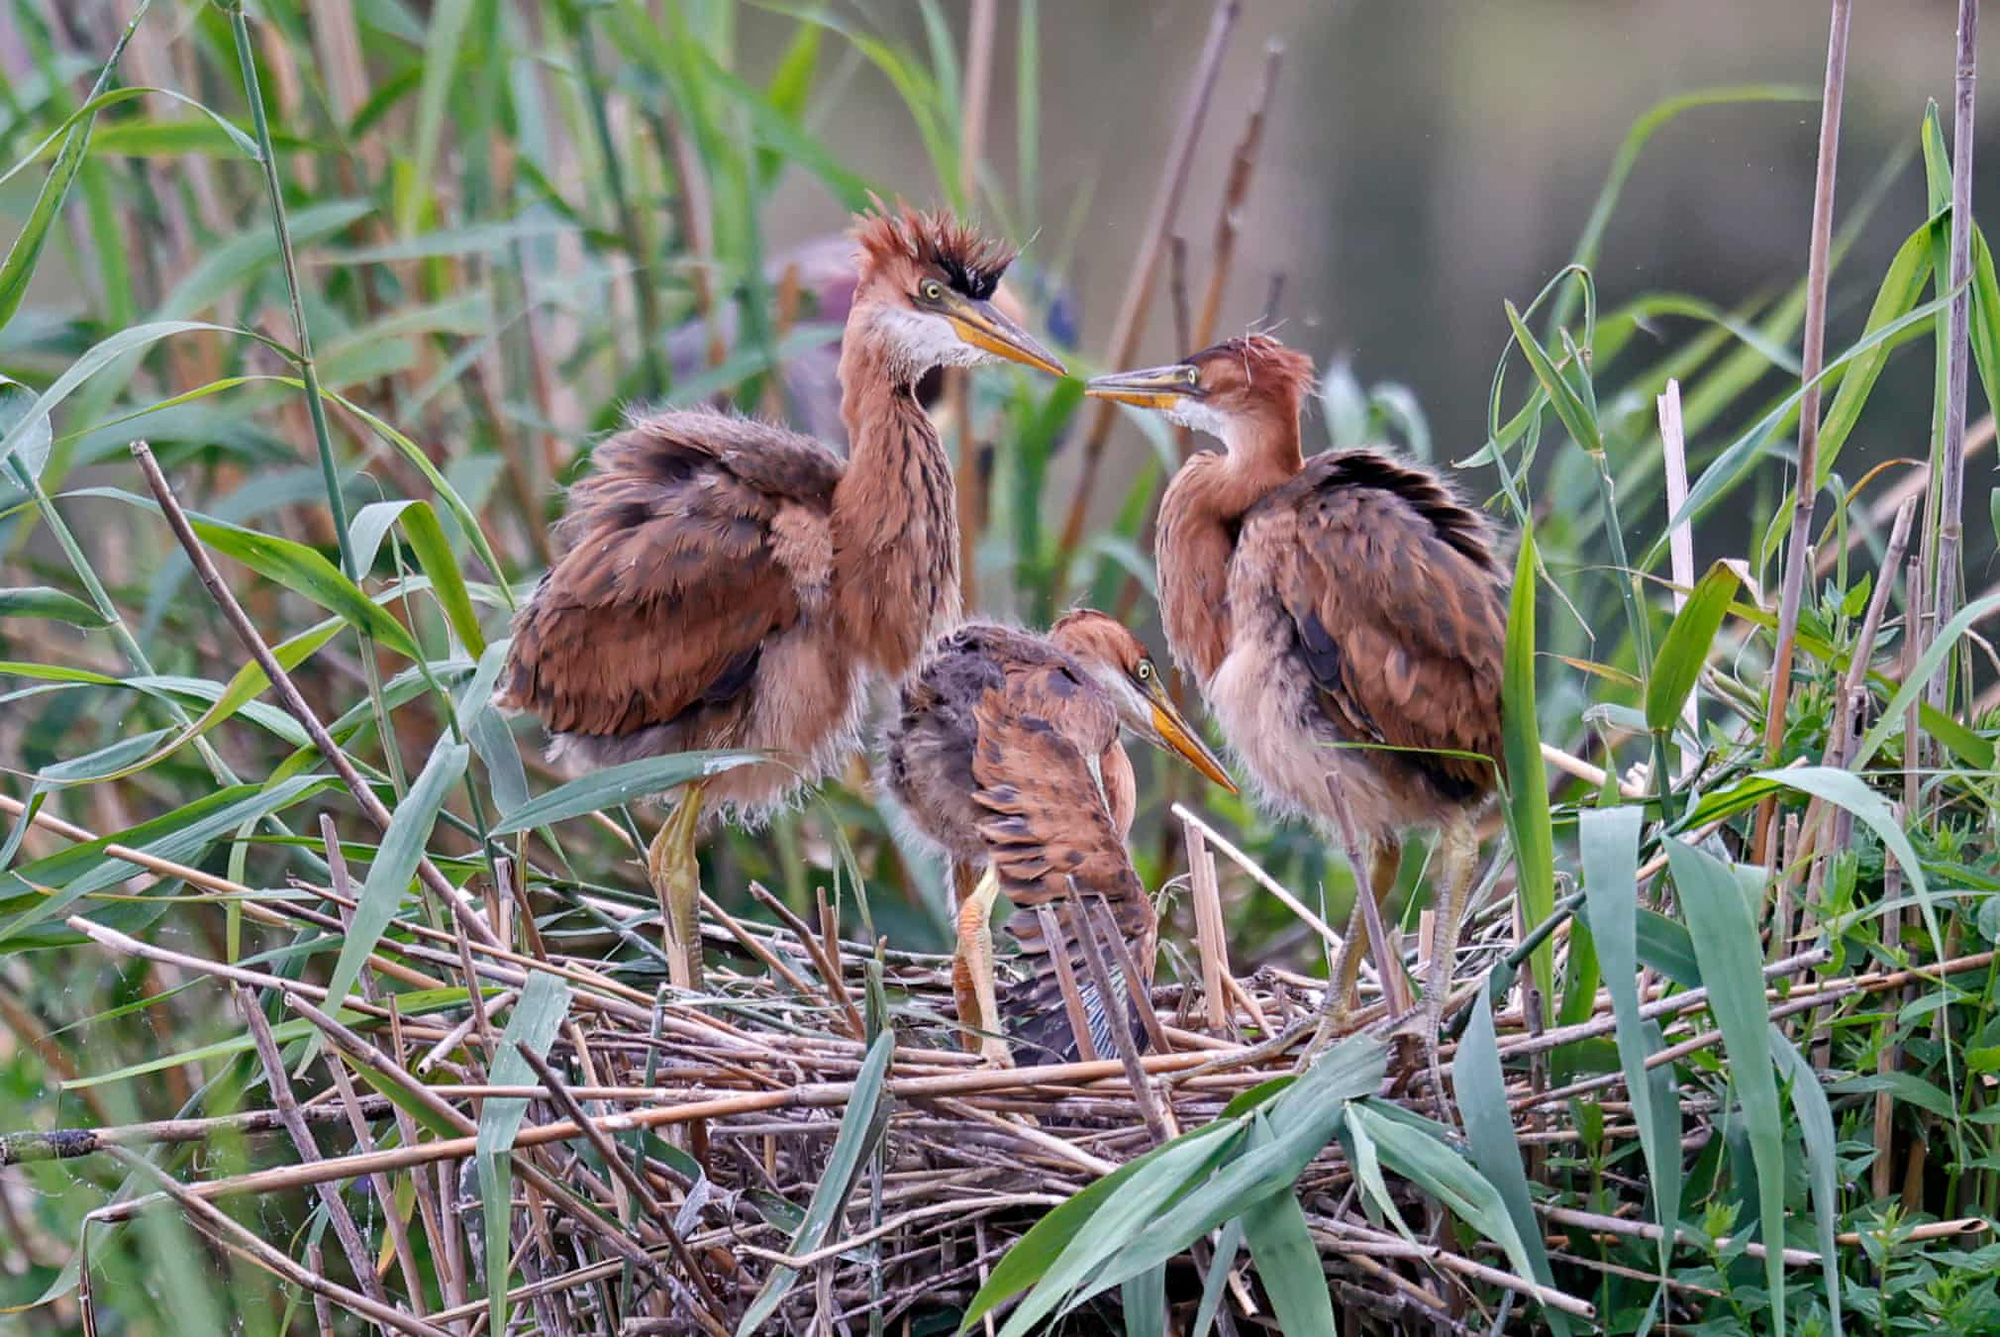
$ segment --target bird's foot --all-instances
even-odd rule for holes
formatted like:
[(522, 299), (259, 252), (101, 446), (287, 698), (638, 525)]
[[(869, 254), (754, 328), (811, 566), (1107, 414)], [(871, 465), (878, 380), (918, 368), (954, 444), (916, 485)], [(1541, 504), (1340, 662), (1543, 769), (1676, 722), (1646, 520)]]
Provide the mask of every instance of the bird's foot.
[(1303, 1072), (1323, 1052), (1355, 1029), (1350, 1021), (1352, 1009), (1350, 999), (1341, 999), (1323, 1011), (1295, 1066), (1296, 1071)]
[(1429, 1078), (1429, 1102), (1434, 1118), (1448, 1126), (1456, 1125), (1456, 1112), (1444, 1077), (1440, 1056), (1441, 1008), (1433, 1008), (1427, 998), (1425, 1003), (1410, 1009), (1392, 1024), (1389, 1034), (1395, 1049), (1395, 1064), (1405, 1075), (1402, 1084), (1406, 1090), (1413, 1090), (1425, 1075)]
[(1011, 1069), (1016, 1066), (1010, 1046), (1002, 1039), (988, 1036), (981, 1039), (978, 1049), (980, 1056), (979, 1067), (994, 1069)]

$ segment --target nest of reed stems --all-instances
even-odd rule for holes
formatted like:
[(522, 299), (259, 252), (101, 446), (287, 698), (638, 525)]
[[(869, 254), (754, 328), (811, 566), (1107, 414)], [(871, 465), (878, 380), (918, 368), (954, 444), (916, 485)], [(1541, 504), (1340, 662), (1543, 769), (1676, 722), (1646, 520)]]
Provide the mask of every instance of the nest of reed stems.
[[(1161, 1143), (1230, 1115), (1230, 1102), (1295, 1070), (1296, 1054), (1262, 1054), (1251, 1041), (1310, 1022), (1325, 982), (1268, 966), (1237, 976), (1223, 944), (1214, 845), (1275, 892), (1283, 891), (1190, 812), (1186, 813), (1196, 937), (1183, 981), (1155, 986), (1139, 1033), (1121, 1032), (1117, 1054), (996, 1070), (959, 1047), (948, 959), (851, 940), (822, 892), (815, 926), (754, 885), (780, 926), (745, 923), (707, 904), (709, 979), (699, 999), (614, 978), (588, 938), (552, 950), (515, 900), (511, 868), (441, 929), (413, 910), (382, 936), (337, 1020), (320, 986), (139, 941), (78, 916), (68, 922), (104, 949), (227, 983), (265, 1075), (235, 1115), (115, 1127), (15, 1134), (0, 1140), (0, 1162), (110, 1155), (130, 1164), (129, 1190), (92, 1215), (97, 1223), (127, 1221), (150, 1205), (176, 1211), (213, 1244), (310, 1292), (328, 1326), (337, 1310), (391, 1332), (483, 1332), (494, 1315), (489, 1264), (504, 1266), (507, 1327), (555, 1333), (738, 1332), (949, 1331), (1010, 1247), (1054, 1207)], [(1385, 1322), (1481, 1332), (1550, 1307), (1588, 1322), (1590, 1301), (1523, 1277), (1496, 1247), (1450, 1224), (1423, 1190), (1391, 1173), (1387, 1189), (1415, 1233), (1402, 1235), (1366, 1203), (1338, 1138), (1306, 1161), (1295, 1190), (1335, 1304)], [(1606, 1110), (1605, 1139), (1637, 1135), (1617, 1071), (1552, 1087), (1546, 1058), (1556, 1047), (1614, 1032), (1608, 998), (1582, 1023), (1544, 1030), (1513, 988), (1492, 1016), (1514, 1136), (1529, 1166), (1579, 1135), (1560, 1114), (1568, 1100), (1589, 1092)], [(1369, 977), (1346, 1054), (1376, 1063), (1373, 1098), (1409, 1109), (1413, 1126), (1439, 1111), (1421, 1045), (1376, 1038), (1392, 1024), (1380, 980)], [(193, 868), (152, 869), (238, 895), (250, 918), (275, 926), (338, 932), (353, 912), (353, 891), (336, 856), (332, 884), (265, 898)], [(1917, 971), (1814, 979), (1827, 954), (1811, 949), (1770, 964), (1774, 1021), (1911, 983)], [(1494, 966), (1525, 953), (1506, 895), (1488, 895), (1468, 929), (1451, 1011), (1459, 1023)], [(1554, 1260), (1604, 1267), (1558, 1250), (1578, 1233), (1646, 1237), (1643, 1182), (1612, 1176), (1613, 1215), (1536, 1205)], [(301, 1194), (331, 1226), (300, 1263), (245, 1228), (241, 1198)], [(1640, 1000), (1666, 1033), (1665, 1062), (1718, 1043), (1702, 991), (1652, 982)], [(1211, 1294), (1224, 1333), (1277, 1330), (1251, 1255), (1235, 1251)], [(156, 1151), (243, 1138), (257, 1168), (211, 1177), (169, 1175)], [(1167, 1266), (1167, 1301), (1182, 1321), (1200, 1301), (1216, 1258), (1207, 1235)], [(607, 937), (642, 943), (657, 926), (617, 907), (597, 906)], [(1684, 1104), (1683, 1148), (1705, 1143), (1715, 1111)], [(1123, 946), (1101, 942), (1092, 972), (1130, 969)], [(1062, 1322), (1099, 1331), (1108, 1315), (1085, 1308)], [(366, 1246), (355, 1219), (381, 1224), (380, 1252)], [(1982, 969), (1991, 952), (1922, 972)], [(1455, 1121), (1427, 1128), (1446, 1146), (1460, 1139)], [(1787, 1264), (1816, 1268), (1818, 1255), (1790, 1248)], [(1449, 1070), (1458, 1050), (1448, 1023), (1440, 1055)], [(463, 1002), (468, 981), (484, 1002), (476, 1013)], [(492, 943), (464, 929), (483, 915)]]

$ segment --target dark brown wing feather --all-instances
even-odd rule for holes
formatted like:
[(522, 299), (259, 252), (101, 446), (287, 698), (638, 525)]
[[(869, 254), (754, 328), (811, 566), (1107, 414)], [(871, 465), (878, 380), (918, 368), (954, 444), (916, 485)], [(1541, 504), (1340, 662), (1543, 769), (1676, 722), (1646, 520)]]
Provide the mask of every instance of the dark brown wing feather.
[(958, 861), (984, 860), (984, 843), (977, 826), (985, 814), (974, 797), (980, 787), (972, 766), (979, 736), (981, 704), (990, 693), (1005, 693), (1009, 679), (1054, 669), (1071, 669), (1070, 677), (1083, 682), (1082, 670), (1045, 636), (994, 623), (971, 622), (935, 640), (918, 670), (903, 683), (898, 714), (884, 734), (884, 779), (914, 824)]
[(516, 618), (502, 700), (538, 713), (553, 733), (614, 736), (674, 721), (696, 707), (726, 704), (753, 680), (764, 638), (797, 622), (811, 577), (791, 565), (773, 525), (791, 507), (824, 518), (843, 465), (824, 445), (782, 429), (717, 412), (665, 412), (638, 421), (597, 448), (594, 471), (574, 486), (559, 530), (568, 547)]
[[(1001, 886), (1017, 908), (1007, 926), (1025, 954), (1037, 957), (1034, 982), (1010, 1005), (1016, 1036), (1066, 1055), (1075, 1050), (1050, 952), (1061, 952), (1073, 965), (1100, 1053), (1110, 1053), (1108, 1034), (1102, 1024), (1107, 1003), (1082, 984), (1088, 977), (1066, 893), (1071, 882), (1099, 927), (1100, 942), (1114, 932), (1130, 944), (1150, 941), (1155, 917), (1089, 761), (1116, 740), (1116, 713), (1099, 688), (1061, 666), (1042, 666), (1010, 675), (1005, 688), (988, 692), (977, 709), (978, 741), (973, 760), (977, 803), (986, 815), (978, 825)], [(1054, 909), (1062, 941), (1048, 943), (1035, 909), (1044, 904)]]
[[(1297, 629), (1299, 649), (1329, 716), (1347, 737), (1405, 748), (1449, 750), (1500, 759), (1500, 698), (1506, 617), (1506, 579), (1485, 520), (1428, 471), (1369, 450), (1316, 456), (1299, 476), (1259, 505), (1292, 507), (1297, 519), (1296, 563), (1276, 579), (1277, 593)], [(1493, 771), (1485, 763), (1455, 756), (1403, 754), (1447, 799), (1472, 800), (1493, 789)]]

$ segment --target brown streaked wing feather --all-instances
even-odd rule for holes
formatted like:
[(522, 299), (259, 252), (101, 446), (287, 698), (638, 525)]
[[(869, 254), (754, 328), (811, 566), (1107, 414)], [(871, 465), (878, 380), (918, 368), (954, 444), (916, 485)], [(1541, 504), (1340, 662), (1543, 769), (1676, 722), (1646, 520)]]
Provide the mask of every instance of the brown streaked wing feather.
[(764, 638), (797, 622), (815, 574), (787, 563), (787, 534), (823, 521), (841, 466), (836, 456), (808, 438), (723, 413), (667, 412), (639, 421), (598, 448), (595, 471), (575, 486), (560, 531), (569, 546), (516, 618), (503, 699), (539, 713), (553, 732), (612, 736), (671, 721), (693, 706), (726, 702), (752, 681)]
[[(1098, 782), (1085, 759), (1116, 737), (1116, 714), (1099, 689), (1058, 666), (1039, 666), (1032, 672), (1011, 674), (1007, 686), (987, 693), (976, 712), (979, 728), (973, 763), (977, 803), (986, 814), (979, 827), (1001, 887), (1018, 908), (1006, 925), (1025, 955), (1036, 958), (1035, 978), (1017, 1004), (1013, 1027), (1019, 1038), (1065, 1053), (1074, 1052), (1051, 954), (1062, 952), (1080, 981), (1086, 978), (1084, 960), (1066, 891), (1072, 881), (1102, 935), (1114, 931), (1131, 944), (1149, 940), (1155, 917)], [(1062, 940), (1049, 943), (1033, 907), (1051, 905)], [(1084, 989), (1086, 1010), (1101, 1020), (1104, 1006), (1092, 989)]]
[[(1467, 752), (1500, 759), (1500, 695), (1505, 628), (1505, 582), (1484, 517), (1461, 504), (1446, 486), (1426, 471), (1374, 452), (1358, 451), (1320, 456), (1270, 501), (1294, 508), (1297, 526), (1296, 563), (1276, 578), (1277, 593), (1298, 630), (1301, 653), (1329, 713), (1349, 736), (1399, 747)], [(1481, 761), (1434, 755), (1408, 759), (1444, 790), (1469, 798), (1491, 790), (1494, 772)]]
[(1118, 897), (1137, 893), (1137, 882), (1098, 780), (1087, 763), (1117, 733), (1116, 713), (1100, 688), (1059, 664), (1039, 664), (1010, 671), (1003, 686), (984, 694), (975, 711), (977, 741), (972, 765), (979, 805), (987, 814), (979, 825), (1008, 895), (1019, 904), (1060, 903), (1065, 897), (1064, 877), (1074, 877), (1079, 892)]

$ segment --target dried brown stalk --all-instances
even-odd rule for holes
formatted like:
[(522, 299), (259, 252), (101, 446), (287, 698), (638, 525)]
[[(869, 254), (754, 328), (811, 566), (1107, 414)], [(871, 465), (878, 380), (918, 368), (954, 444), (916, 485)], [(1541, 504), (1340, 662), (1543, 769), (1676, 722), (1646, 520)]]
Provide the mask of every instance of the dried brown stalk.
[[(1804, 578), (1811, 561), (1807, 550), (1818, 483), (1819, 378), (1824, 364), (1824, 336), (1835, 179), (1851, 5), (1851, 0), (1832, 0), (1832, 5), (1809, 252), (1801, 376), (1805, 386), (1800, 405), (1800, 431), (1791, 528), (1781, 590), (1776, 646), (1769, 682), (1769, 701), (1764, 734), (1767, 759), (1775, 765), (1783, 735)], [(1771, 866), (1774, 797), (1758, 807), (1752, 850), (1753, 860)]]
[[(1107, 363), (1121, 367), (1131, 362), (1156, 279), (1161, 249), (1173, 225), (1230, 35), (1242, 12), (1242, 0), (1217, 0), (1187, 102), (1167, 156), (1167, 168), (1162, 177), (1107, 344)], [(1079, 548), (1102, 457), (1117, 412), (1112, 402), (1099, 400), (1083, 443), (1081, 472), (1062, 531), (1061, 550), (1066, 559)]]
[[(308, 1164), (320, 1159), (319, 1149), (305, 1121), (299, 1116), (297, 1099), (268, 1021), (253, 995), (237, 986), (232, 986), (238, 1011), (247, 1024), (275, 1106), (301, 1161)], [(344, 1200), (330, 1182), (317, 1185), (318, 1196), (352, 1272), (369, 1298), (386, 1305), (387, 1299), (376, 1276), (369, 1251)]]
[[(1949, 258), (1952, 298), (1947, 321), (1947, 377), (1935, 560), (1930, 569), (1929, 606), (1940, 628), (1956, 613), (1963, 574), (1961, 566), (1966, 420), (1970, 348), (1969, 323), (1973, 220), (1971, 194), (1975, 132), (1976, 35), (1979, 9), (1978, 0), (1959, 0), (1958, 8), (1951, 194), (1952, 213)], [(1948, 711), (1949, 662), (1940, 666), (1928, 689), (1932, 707)]]
[[(314, 1294), (337, 1302), (354, 1312), (392, 1329), (419, 1337), (450, 1337), (445, 1330), (324, 1278), (323, 1271), (305, 1268), (243, 1227), (219, 1209), (139, 1155), (121, 1147), (111, 1147), (110, 1152), (133, 1170), (154, 1179), (165, 1195), (181, 1205), (196, 1226), (223, 1247)], [(124, 1219), (101, 1209), (91, 1215), (96, 1220)]]
[[(282, 706), (303, 727), (327, 763), (333, 767), (354, 800), (379, 830), (387, 831), (391, 818), (390, 812), (326, 730), (244, 612), (201, 543), (146, 442), (133, 441), (131, 448), (175, 535), (191, 561), (200, 580), (234, 632), (268, 678)], [(428, 890), (451, 911), (468, 933), (488, 944), (496, 943), (493, 933), (425, 854), (419, 861), (419, 875)]]

